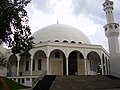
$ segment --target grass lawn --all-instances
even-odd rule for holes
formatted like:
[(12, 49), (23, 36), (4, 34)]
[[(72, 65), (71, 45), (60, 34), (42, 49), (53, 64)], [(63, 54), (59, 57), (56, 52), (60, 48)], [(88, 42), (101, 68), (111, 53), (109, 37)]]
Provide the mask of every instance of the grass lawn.
[[(8, 90), (16, 90), (28, 88), (30, 87), (27, 87), (18, 83), (15, 82), (5, 77), (0, 77), (2, 79), (2, 83), (0, 80), (0, 90), (5, 90), (4, 86), (8, 86), (6, 87), (10, 89)], [(4, 84), (3, 86), (3, 82), (4, 80)]]

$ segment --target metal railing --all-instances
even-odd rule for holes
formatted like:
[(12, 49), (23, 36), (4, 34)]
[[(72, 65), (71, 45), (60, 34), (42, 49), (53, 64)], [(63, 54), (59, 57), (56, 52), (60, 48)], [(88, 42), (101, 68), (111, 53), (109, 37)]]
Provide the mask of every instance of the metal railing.
[(115, 76), (116, 77), (120, 78), (120, 73), (112, 72), (111, 71), (111, 75)]
[(32, 76), (28, 75), (30, 76), (20, 76), (10, 77), (6, 77), (16, 82), (26, 86), (32, 87), (32, 80), (38, 77), (39, 76)]
[(45, 70), (43, 74), (41, 74), (33, 81), (32, 86), (32, 90), (40, 80), (42, 80), (45, 75), (47, 75), (47, 71)]

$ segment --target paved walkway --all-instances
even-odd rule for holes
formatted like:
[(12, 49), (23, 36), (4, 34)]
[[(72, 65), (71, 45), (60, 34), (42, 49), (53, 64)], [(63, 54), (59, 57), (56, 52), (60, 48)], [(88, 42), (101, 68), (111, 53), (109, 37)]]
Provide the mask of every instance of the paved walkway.
[(111, 78), (107, 76), (97, 76), (93, 75), (89, 76), (90, 75), (86, 76), (83, 75), (79, 76), (56, 76), (56, 77), (52, 84), (50, 88), (50, 90), (120, 90), (120, 80), (116, 78)]
[(84, 76), (86, 75), (75, 76), (69, 75), (71, 76), (62, 76), (58, 75), (58, 76), (53, 75), (55, 76), (51, 75), (46, 75), (41, 82), (40, 80), (39, 82), (33, 90), (120, 90), (120, 79), (112, 76), (105, 76), (97, 75), (99, 76), (95, 75), (90, 75)]

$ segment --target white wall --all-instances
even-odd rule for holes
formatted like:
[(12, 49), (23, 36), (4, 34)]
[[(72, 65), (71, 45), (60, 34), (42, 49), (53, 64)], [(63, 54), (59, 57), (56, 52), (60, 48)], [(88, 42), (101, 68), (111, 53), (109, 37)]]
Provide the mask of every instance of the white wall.
[(63, 56), (62, 52), (58, 51), (60, 52), (60, 58), (55, 58), (55, 52), (57, 51), (53, 51), (50, 56), (50, 75), (63, 75)]
[(0, 71), (0, 76), (6, 76), (7, 74), (7, 69), (5, 68), (1, 68)]
[(112, 53), (111, 56), (110, 60), (110, 64), (111, 66), (110, 67), (111, 71), (111, 75), (115, 76), (120, 78), (120, 53)]

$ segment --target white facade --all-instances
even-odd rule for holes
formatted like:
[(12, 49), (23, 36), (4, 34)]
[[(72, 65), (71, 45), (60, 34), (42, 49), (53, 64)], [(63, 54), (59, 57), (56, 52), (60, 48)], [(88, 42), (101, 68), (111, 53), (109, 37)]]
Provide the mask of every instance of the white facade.
[[(109, 66), (105, 65), (110, 62), (109, 61), (109, 55), (102, 46), (98, 45), (92, 45), (87, 37), (82, 33), (78, 30), (72, 27), (66, 25), (60, 24), (53, 24), (55, 25), (48, 26), (42, 29), (41, 29), (34, 34), (33, 35), (35, 38), (36, 43), (34, 48), (30, 51), (31, 57), (29, 58), (25, 57), (21, 57), (13, 55), (10, 56), (8, 62), (9, 66), (8, 64), (8, 75), (13, 76), (35, 75), (39, 75), (43, 71), (47, 70), (47, 74), (50, 75), (95, 75), (99, 73), (105, 75), (110, 73)], [(101, 72), (97, 70), (100, 69), (101, 69)], [(72, 34), (69, 33), (71, 32)], [(66, 35), (69, 34), (71, 35)], [(60, 36), (62, 37), (57, 37)], [(104, 65), (103, 63), (104, 61)]]
[[(98, 67), (97, 67), (99, 64), (103, 66), (103, 61), (104, 63), (105, 69), (101, 72), (104, 76), (104, 74), (109, 74), (109, 64), (106, 66), (107, 63), (109, 63), (109, 59), (109, 55), (102, 46), (98, 45), (82, 44), (70, 43), (52, 42), (43, 42), (45, 43), (40, 43), (35, 45), (35, 48), (30, 51), (31, 57), (31, 59), (29, 58), (24, 57), (20, 58), (12, 55), (10, 57), (8, 63), (10, 63), (11, 67), (12, 68), (8, 68), (12, 70), (12, 76), (21, 75), (19, 76), (34, 75), (39, 75), (43, 70), (47, 70), (47, 74), (50, 75), (71, 75), (69, 71), (70, 69), (68, 66), (71, 64), (69, 63), (71, 59), (69, 58), (74, 55), (76, 55), (76, 57), (77, 63), (76, 61), (77, 67), (76, 71), (77, 72), (73, 71), (74, 74), (71, 74), (74, 75), (75, 75), (76, 72), (79, 75), (94, 75), (98, 74), (98, 70), (97, 72)], [(38, 70), (38, 62), (39, 58), (41, 61), (41, 68), (42, 69)], [(26, 70), (26, 61), (28, 61), (28, 70)], [(60, 56), (55, 56), (56, 51), (59, 55)], [(63, 67), (65, 71), (66, 69), (66, 73), (63, 73)], [(90, 67), (94, 68), (92, 69), (94, 70), (90, 70)], [(65, 65), (66, 66), (64, 68), (63, 65)], [(70, 54), (74, 54), (72, 55), (70, 56)], [(92, 63), (90, 66), (90, 62)], [(34, 71), (32, 68), (34, 67)], [(73, 59), (75, 60), (74, 57)], [(34, 65), (33, 64), (34, 61)], [(92, 65), (93, 63), (93, 67)], [(108, 71), (106, 71), (107, 69)], [(74, 61), (73, 62), (74, 64)], [(64, 63), (65, 61), (65, 64)], [(74, 67), (73, 68), (74, 70)], [(103, 67), (102, 68), (103, 70)]]
[[(47, 75), (95, 75), (99, 74), (104, 75), (110, 75), (110, 63), (109, 59), (110, 57), (108, 52), (100, 45), (96, 45), (90, 44), (90, 41), (81, 31), (70, 26), (65, 25), (61, 24), (54, 24), (41, 29), (32, 35), (36, 38), (35, 39), (36, 44), (35, 44), (33, 49), (30, 50), (31, 57), (19, 57), (19, 55), (12, 55), (11, 51), (9, 49), (9, 53), (8, 57), (9, 57), (8, 61), (7, 76), (20, 83), (25, 83), (26, 86), (26, 83), (24, 82), (32, 82), (35, 78), (41, 74), (41, 75), (46, 72), (47, 72)], [(31, 79), (28, 80), (27, 76), (32, 76)]]

